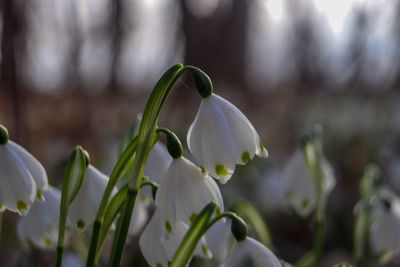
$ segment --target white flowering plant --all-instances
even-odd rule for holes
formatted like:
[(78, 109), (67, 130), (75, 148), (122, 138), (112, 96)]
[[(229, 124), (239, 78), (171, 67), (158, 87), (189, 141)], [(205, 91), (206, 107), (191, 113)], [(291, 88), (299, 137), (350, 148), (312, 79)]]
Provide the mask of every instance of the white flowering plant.
[[(237, 165), (245, 165), (257, 155), (261, 158), (268, 158), (268, 153), (254, 127), (242, 112), (230, 102), (214, 93), (211, 80), (201, 69), (192, 66), (177, 64), (165, 72), (156, 85), (150, 96), (142, 115), (122, 141), (121, 153), (109, 177), (101, 172), (91, 164), (89, 153), (79, 146), (74, 149), (69, 158), (61, 191), (49, 185), (45, 169), (29, 152), (9, 139), (7, 129), (0, 124), (0, 211), (8, 210), (23, 215), (17, 228), (21, 240), (44, 249), (56, 246), (55, 267), (64, 266), (63, 257), (66, 238), (69, 232), (91, 232), (88, 250), (86, 256), (86, 267), (99, 266), (107, 238), (112, 233), (113, 239), (108, 262), (109, 266), (120, 266), (127, 238), (140, 232), (139, 245), (143, 256), (151, 267), (186, 267), (194, 256), (224, 267), (241, 266), (276, 267), (291, 266), (274, 255), (271, 239), (268, 228), (255, 208), (250, 203), (241, 203), (233, 212), (225, 210), (224, 199), (218, 186), (229, 182)], [(296, 266), (323, 266), (323, 255), (327, 197), (331, 193), (336, 181), (333, 170), (323, 154), (320, 128), (316, 127), (303, 137), (300, 148), (287, 163), (282, 172), (284, 193), (293, 209), (303, 218), (313, 214), (314, 236), (313, 250), (298, 262)], [(396, 207), (400, 202), (391, 198), (379, 197), (373, 183), (376, 172), (369, 170), (365, 176), (360, 207), (356, 208), (355, 243), (355, 262), (363, 262), (368, 255), (369, 236), (376, 241), (375, 249), (396, 251), (400, 247), (397, 238), (392, 238), (388, 246), (389, 234), (380, 232), (391, 226), (398, 226), (400, 221)], [(185, 157), (181, 142), (174, 132), (158, 125), (158, 117), (167, 98), (179, 77), (185, 72), (189, 72), (202, 99), (198, 112), (188, 131), (187, 142), (191, 155)], [(259, 240), (249, 236), (246, 221), (256, 233)], [(158, 140), (165, 135), (166, 147)], [(149, 213), (149, 207), (153, 207), (153, 213)], [(380, 198), (379, 205), (373, 201)]]

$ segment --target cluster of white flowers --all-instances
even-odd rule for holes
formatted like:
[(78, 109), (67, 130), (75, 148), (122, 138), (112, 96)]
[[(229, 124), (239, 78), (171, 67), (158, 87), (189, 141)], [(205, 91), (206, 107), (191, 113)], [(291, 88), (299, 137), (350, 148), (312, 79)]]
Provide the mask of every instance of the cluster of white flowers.
[[(173, 159), (162, 144), (157, 142), (151, 150), (144, 174), (159, 185), (154, 201), (156, 209), (140, 238), (140, 246), (143, 254), (150, 265), (155, 267), (168, 266), (188, 229), (202, 209), (210, 202), (214, 202), (218, 206), (217, 215), (224, 211), (223, 199), (218, 186), (213, 177), (224, 184), (231, 178), (237, 164), (245, 164), (256, 155), (266, 157), (268, 154), (252, 124), (233, 104), (214, 94), (203, 98), (196, 117), (189, 130), (187, 138), (189, 147), (199, 167), (181, 155)], [(59, 190), (48, 185), (46, 172), (41, 164), (23, 148), (9, 140), (7, 130), (2, 126), (0, 152), (0, 210), (7, 209), (26, 216), (22, 217), (18, 225), (18, 233), (21, 240), (28, 241), (42, 248), (54, 247), (57, 241), (61, 195)], [(232, 254), (231, 258), (235, 258), (239, 255), (235, 251), (243, 247), (254, 257), (259, 266), (280, 266), (275, 256), (266, 248), (250, 238), (242, 240), (232, 247), (231, 236), (228, 221), (222, 221), (211, 228), (198, 244), (195, 255), (207, 258), (213, 257), (224, 266), (233, 266), (227, 255)], [(109, 178), (87, 162), (79, 190), (70, 204), (68, 214), (68, 224), (79, 231), (83, 231), (93, 223), (100, 200)], [(133, 234), (138, 232), (146, 222), (148, 217), (147, 207), (150, 199), (149, 193), (144, 187), (138, 195), (129, 232)], [(80, 162), (76, 159), (72, 173), (74, 183), (78, 180)], [(219, 241), (214, 238), (221, 235)], [(35, 201), (37, 197), (40, 201)]]

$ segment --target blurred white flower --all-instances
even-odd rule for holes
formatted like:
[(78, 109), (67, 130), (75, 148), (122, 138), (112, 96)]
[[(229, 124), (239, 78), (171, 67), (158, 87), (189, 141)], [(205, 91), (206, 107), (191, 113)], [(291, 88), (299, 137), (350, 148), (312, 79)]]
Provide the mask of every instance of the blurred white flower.
[(285, 196), (285, 187), (283, 178), (281, 173), (277, 171), (273, 171), (265, 174), (261, 179), (256, 189), (257, 191), (256, 196), (259, 204), (258, 206), (269, 212), (282, 211), (287, 211), (290, 206)]
[(94, 167), (92, 165), (88, 165), (85, 170), (84, 177), (79, 191), (69, 207), (68, 217), (71, 223), (79, 230), (83, 230), (94, 222), (95, 217), (101, 198), (103, 194), (108, 181), (108, 177), (99, 171)]
[(371, 240), (372, 246), (375, 252), (380, 253), (385, 253), (400, 252), (400, 199), (392, 192), (387, 188), (383, 188), (385, 189), (378, 190), (379, 199), (373, 208), (373, 216), (371, 228)]
[(160, 183), (168, 168), (172, 160), (172, 158), (169, 154), (166, 148), (162, 143), (158, 142), (153, 146), (153, 147), (151, 151), (150, 152), (146, 166), (144, 172), (144, 174), (150, 178), (150, 180)]
[(215, 202), (221, 211), (223, 211), (223, 201), (221, 193), (215, 181), (206, 173), (185, 158), (180, 157), (173, 160), (161, 183), (156, 195), (156, 205), (159, 210), (161, 219), (167, 233), (172, 233), (174, 223), (179, 220), (189, 224), (204, 207), (211, 202)]
[[(310, 214), (315, 207), (317, 198), (316, 193), (316, 187), (314, 179), (310, 174), (307, 168), (303, 150), (299, 149), (289, 160), (285, 167), (282, 174), (284, 183), (285, 193), (290, 203), (298, 214), (302, 216), (306, 216)], [(320, 160), (324, 179), (325, 194), (329, 194), (333, 190), (336, 180), (332, 168), (323, 156)]]
[(236, 164), (245, 164), (256, 155), (264, 157), (269, 156), (253, 126), (243, 113), (232, 104), (218, 95), (213, 94), (203, 99), (195, 119), (191, 125), (188, 132), (187, 140), (190, 150), (199, 164), (203, 166), (214, 177), (220, 180), (221, 183), (226, 183), (231, 177), (234, 171)]
[(282, 267), (282, 265), (277, 257), (266, 247), (257, 241), (249, 237), (244, 240), (236, 243), (231, 250), (228, 255), (225, 262), (221, 267), (243, 267), (247, 266), (262, 267)]
[(6, 128), (0, 124), (0, 207), (0, 211), (8, 210), (19, 213), (21, 215), (26, 215), (30, 207), (36, 198), (43, 200), (43, 190), (48, 189), (48, 181), (46, 172), (40, 162), (22, 147), (10, 140), (8, 140), (8, 134)]
[(65, 254), (62, 259), (62, 267), (83, 267), (85, 266), (83, 261), (77, 256), (75, 254), (68, 252), (70, 253), (65, 253)]
[(60, 206), (61, 194), (58, 189), (50, 187), (49, 190), (44, 191), (45, 202), (34, 202), (29, 212), (26, 217), (21, 217), (18, 223), (17, 228), (18, 237), (22, 241), (29, 241), (40, 248), (52, 248), (56, 246), (58, 238), (59, 210)]

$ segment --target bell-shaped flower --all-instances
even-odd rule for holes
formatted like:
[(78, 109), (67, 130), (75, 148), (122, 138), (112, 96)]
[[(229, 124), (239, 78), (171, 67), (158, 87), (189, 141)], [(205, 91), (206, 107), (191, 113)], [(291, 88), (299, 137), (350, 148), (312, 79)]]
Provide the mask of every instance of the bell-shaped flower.
[(147, 196), (143, 193), (143, 188), (139, 193), (135, 202), (135, 203), (130, 224), (128, 233), (131, 235), (135, 235), (136, 234), (143, 228), (146, 223), (148, 219), (148, 212), (147, 208), (149, 201)]
[(236, 164), (245, 164), (256, 155), (264, 157), (269, 156), (253, 126), (243, 113), (231, 103), (217, 95), (213, 94), (203, 99), (195, 119), (189, 129), (187, 137), (187, 142), (192, 153), (199, 164), (203, 167), (214, 177), (220, 180), (221, 183), (226, 183), (233, 174)]
[(387, 189), (382, 189), (384, 190), (379, 190), (379, 199), (373, 208), (371, 231), (370, 229), (372, 247), (376, 253), (386, 254), (387, 253), (400, 252), (400, 199), (392, 192)]
[(160, 210), (156, 209), (152, 217), (147, 225), (144, 230), (139, 240), (139, 245), (143, 256), (151, 267), (168, 267), (168, 257), (166, 251), (165, 251), (161, 242), (161, 238), (163, 235), (163, 225), (162, 227), (159, 211)]
[[(308, 216), (315, 207), (317, 198), (316, 191), (316, 186), (314, 178), (310, 174), (307, 168), (303, 150), (298, 150), (289, 160), (284, 169), (282, 174), (284, 183), (285, 193), (290, 203), (298, 214), (302, 216)], [(331, 167), (324, 157), (320, 159), (324, 182), (325, 193), (328, 194), (332, 191), (336, 182), (332, 167)]]
[(172, 160), (172, 158), (169, 154), (166, 148), (162, 143), (158, 142), (153, 146), (153, 147), (149, 155), (146, 166), (145, 167), (144, 174), (150, 178), (150, 180), (160, 183), (170, 164)]
[(248, 237), (242, 241), (237, 242), (233, 247), (229, 253), (224, 263), (221, 267), (244, 267), (248, 266), (261, 267), (282, 267), (282, 265), (277, 257), (266, 247), (257, 241)]
[[(140, 248), (145, 259), (151, 267), (168, 267), (168, 262), (172, 260), (189, 227), (190, 226), (181, 221), (177, 221), (174, 227), (175, 231), (168, 238), (165, 238), (165, 231), (160, 218), (158, 209), (156, 209), (150, 221), (143, 232), (139, 240)], [(194, 255), (210, 259), (211, 254), (203, 237), (198, 244), (194, 252)]]
[(42, 165), (32, 155), (19, 145), (9, 140), (7, 130), (0, 123), (0, 211), (8, 210), (19, 213), (21, 215), (25, 215), (36, 198), (43, 199), (43, 190), (48, 189), (47, 175)]
[(233, 243), (233, 236), (231, 233), (231, 220), (224, 220), (226, 221), (221, 221), (214, 224), (206, 233), (206, 237), (207, 245), (212, 254), (213, 260), (220, 265), (226, 258), (231, 247)]
[(211, 202), (216, 202), (221, 212), (223, 209), (223, 201), (221, 193), (217, 184), (210, 176), (192, 163), (183, 157), (180, 157), (173, 160), (161, 183), (156, 195), (156, 205), (159, 210), (161, 219), (167, 233), (172, 233), (174, 223), (179, 220), (189, 224), (194, 220), (196, 216), (205, 206)]
[(94, 222), (95, 217), (100, 201), (105, 189), (108, 182), (108, 177), (91, 165), (89, 164), (85, 170), (83, 181), (77, 194), (70, 205), (68, 215), (70, 222), (79, 230), (83, 230)]
[(51, 188), (43, 193), (46, 200), (45, 202), (41, 202), (37, 201), (33, 203), (29, 212), (26, 217), (21, 217), (18, 223), (17, 228), (18, 237), (22, 241), (28, 241), (40, 248), (53, 248), (57, 243), (58, 235), (59, 213), (61, 194), (58, 189), (49, 187)]

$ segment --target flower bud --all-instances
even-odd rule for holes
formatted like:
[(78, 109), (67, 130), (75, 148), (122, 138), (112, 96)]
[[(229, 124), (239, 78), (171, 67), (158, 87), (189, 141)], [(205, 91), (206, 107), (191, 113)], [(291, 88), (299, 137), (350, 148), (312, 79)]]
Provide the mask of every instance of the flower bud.
[(238, 242), (245, 240), (247, 236), (248, 229), (246, 224), (243, 220), (243, 219), (236, 215), (235, 215), (231, 217), (232, 221), (231, 226), (231, 231), (233, 235)]
[(206, 98), (210, 96), (213, 92), (213, 86), (211, 80), (208, 75), (199, 69), (196, 68), (192, 70), (192, 75), (197, 89), (200, 94), (203, 98)]
[(0, 145), (6, 144), (8, 141), (9, 137), (7, 129), (1, 124), (0, 125)]

